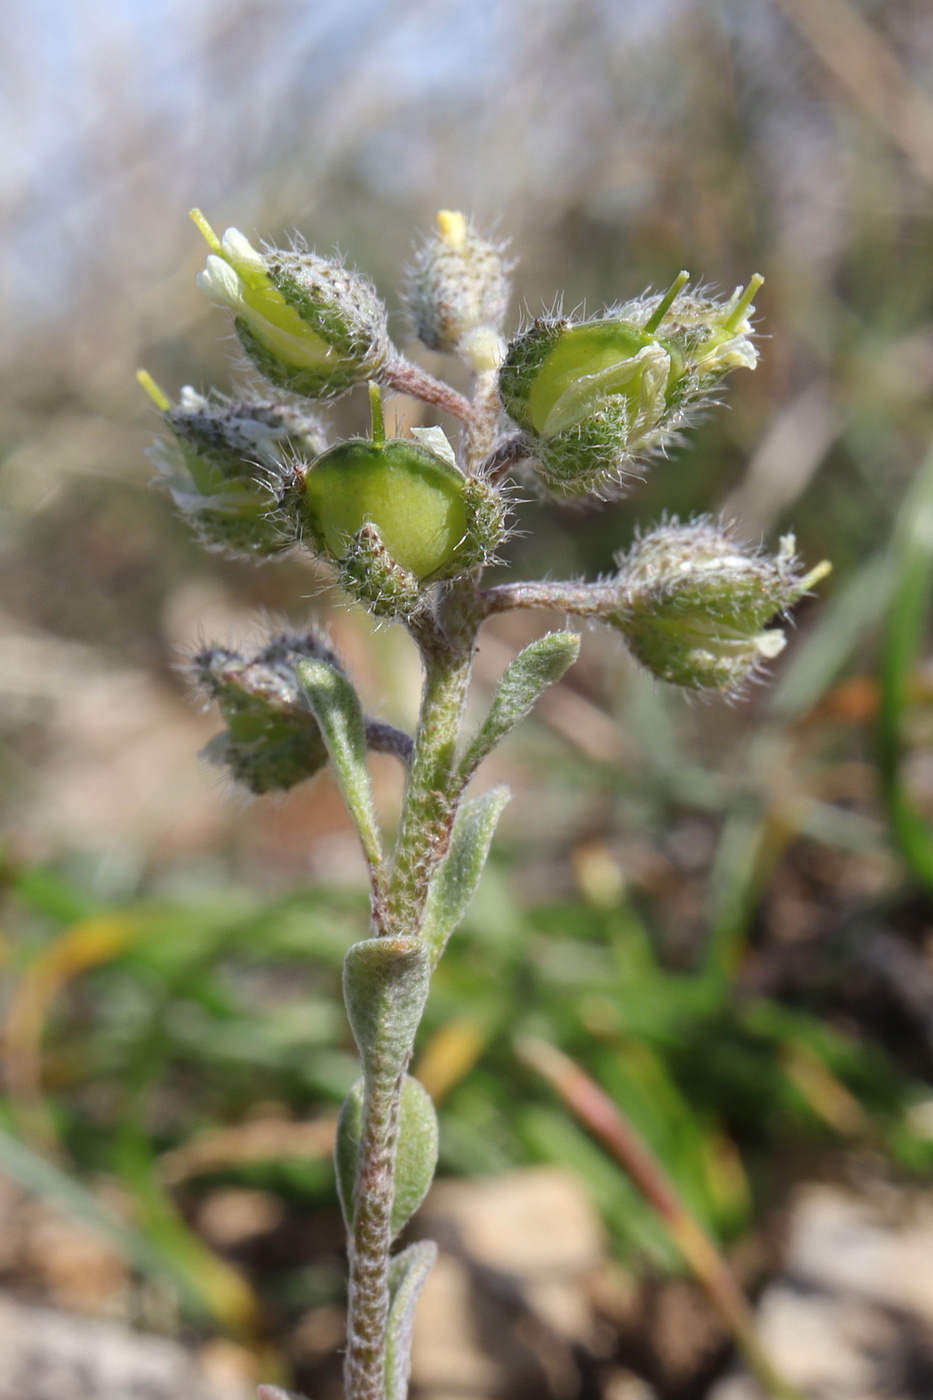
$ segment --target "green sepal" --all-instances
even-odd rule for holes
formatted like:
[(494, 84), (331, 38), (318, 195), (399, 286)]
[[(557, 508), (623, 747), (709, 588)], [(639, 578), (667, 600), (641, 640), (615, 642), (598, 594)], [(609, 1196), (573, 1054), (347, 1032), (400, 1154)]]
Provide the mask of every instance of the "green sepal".
[(380, 445), (368, 439), (348, 439), (318, 457), (304, 478), (304, 515), (313, 537), (323, 543), (325, 554), (339, 564), (352, 541), (368, 521), (378, 529), (382, 544), (393, 561), (422, 584), (461, 573), (460, 546), (468, 531), (464, 474), (447, 459), (409, 439), (390, 439)]
[(380, 867), (382, 860), (382, 846), (367, 764), (367, 747), (365, 721), (358, 696), (352, 684), (341, 672), (318, 659), (300, 660), (295, 666), (295, 673), (306, 695), (326, 745), (343, 797), (358, 829), (363, 847), (371, 866)]
[(396, 618), (411, 615), (422, 601), (423, 590), (417, 578), (394, 560), (385, 547), (377, 526), (367, 521), (348, 544), (346, 551), (338, 564), (339, 581), (346, 591), (378, 617)]
[(528, 646), (513, 659), (501, 680), (487, 718), (469, 747), (461, 765), (461, 775), (467, 779), (485, 758), (515, 725), (525, 718), (545, 690), (560, 680), (579, 655), (580, 639), (574, 632), (558, 632), (546, 635)]
[(406, 1070), (414, 1038), (428, 995), (431, 967), (428, 951), (420, 939), (406, 936), (367, 939), (350, 947), (344, 961), (343, 988), (348, 1017), (367, 1077), (384, 1079), (402, 1074)]
[(478, 886), (500, 816), (512, 795), (506, 786), (498, 786), (482, 796), (463, 802), (455, 820), (447, 855), (432, 880), (426, 901), (420, 938), (429, 952), (432, 968), (437, 964), (451, 935), (462, 919)]
[(415, 1310), (427, 1277), (437, 1258), (437, 1245), (432, 1241), (422, 1241), (412, 1244), (391, 1261), (389, 1271), (390, 1306), (386, 1334), (386, 1358), (385, 1391), (386, 1400), (407, 1400)]
[[(438, 1156), (438, 1121), (432, 1100), (418, 1080), (406, 1075), (403, 1082), (400, 1101), (398, 1139), (394, 1176), (394, 1197), (391, 1218), (392, 1239), (398, 1235), (421, 1204), (433, 1180)], [(348, 1233), (353, 1232), (355, 1213), (354, 1196), (363, 1113), (364, 1081), (361, 1077), (345, 1100), (339, 1116), (335, 1149), (335, 1165), (338, 1193)]]

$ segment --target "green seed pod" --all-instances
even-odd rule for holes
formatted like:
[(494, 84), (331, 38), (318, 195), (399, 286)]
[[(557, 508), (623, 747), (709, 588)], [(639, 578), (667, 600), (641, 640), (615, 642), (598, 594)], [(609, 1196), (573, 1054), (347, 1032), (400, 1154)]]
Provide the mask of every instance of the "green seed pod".
[(737, 544), (723, 528), (703, 520), (684, 525), (672, 522), (642, 537), (618, 563), (618, 602), (601, 612), (601, 617), (622, 632), (634, 656), (661, 680), (689, 688), (735, 692), (765, 663), (778, 655), (785, 645), (784, 632), (768, 625), (830, 570), (825, 563), (802, 579), (794, 559), (794, 536), (784, 537), (776, 557), (761, 556)]
[(324, 741), (293, 668), (302, 658), (315, 657), (340, 670), (337, 659), (316, 634), (283, 635), (273, 639), (264, 649), (249, 658), (221, 648), (208, 648), (195, 657), (194, 666), (199, 685), (217, 702), (228, 728), (214, 739), (206, 752), (213, 762), (228, 769), (234, 779), (258, 794), (286, 790), (315, 774), (327, 764), (328, 756)]
[(672, 421), (679, 405), (684, 363), (676, 347), (626, 321), (610, 319), (576, 326), (560, 321), (537, 321), (510, 346), (499, 379), (500, 392), (505, 409), (528, 432), (542, 482), (558, 495), (577, 495), (599, 491), (620, 479), (639, 453), (643, 454), (659, 441), (666, 421)]
[(289, 405), (257, 401), (242, 402), (202, 396), (186, 385), (175, 407), (143, 370), (138, 377), (160, 411), (174, 438), (160, 440), (147, 452), (165, 482), (180, 513), (187, 519), (204, 547), (236, 557), (275, 556), (298, 541), (297, 488), (300, 476), (296, 463), (300, 456), (315, 455), (325, 449), (326, 440), (319, 421)]
[(437, 232), (426, 239), (409, 272), (405, 294), (406, 307), (415, 335), (431, 350), (462, 355), (475, 371), (497, 368), (502, 348), (499, 332), (507, 305), (509, 292), (508, 269), (500, 248), (480, 236), (461, 213), (444, 210), (437, 215)]
[(750, 339), (750, 300), (762, 279), (757, 278), (725, 304), (683, 289), (688, 274), (682, 272), (665, 295), (641, 298), (600, 319), (579, 325), (555, 319), (536, 321), (510, 345), (500, 374), (499, 389), (505, 408), (526, 433), (538, 476), (549, 491), (566, 496), (606, 492), (619, 484), (640, 462), (669, 446), (725, 373), (741, 364), (753, 368), (757, 358)]
[(335, 398), (360, 382), (372, 379), (389, 358), (392, 348), (387, 329), (386, 311), (370, 282), (335, 259), (324, 259), (300, 246), (287, 250), (268, 248), (260, 254), (237, 229), (228, 229), (222, 240), (218, 238), (197, 209), (191, 214), (212, 250), (197, 284), (212, 300), (233, 312), (235, 328), (244, 349), (256, 366), (273, 384), (308, 398)]
[(460, 573), (482, 559), (482, 542), (476, 542), (466, 478), (449, 460), (408, 439), (391, 439), (382, 443), (356, 438), (333, 447), (314, 462), (304, 478), (304, 511), (308, 532), (320, 551), (339, 564), (365, 524), (374, 526), (388, 558), (414, 578), (419, 586)]

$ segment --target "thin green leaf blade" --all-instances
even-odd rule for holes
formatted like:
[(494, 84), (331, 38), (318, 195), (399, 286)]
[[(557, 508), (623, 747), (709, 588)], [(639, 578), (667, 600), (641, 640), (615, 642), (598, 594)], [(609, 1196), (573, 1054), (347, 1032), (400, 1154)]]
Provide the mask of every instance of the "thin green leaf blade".
[(421, 1241), (411, 1245), (391, 1261), (389, 1274), (390, 1306), (387, 1328), (385, 1392), (387, 1400), (407, 1400), (415, 1310), (424, 1285), (437, 1257), (437, 1245), (432, 1241)]
[(358, 829), (363, 847), (371, 866), (378, 868), (382, 862), (382, 842), (375, 810), (367, 762), (367, 747), (365, 721), (357, 692), (344, 674), (321, 659), (309, 658), (296, 663), (295, 671), (306, 694), (324, 739), (344, 799)]
[(881, 671), (881, 701), (878, 729), (879, 759), (884, 792), (893, 831), (901, 853), (913, 874), (927, 889), (933, 888), (933, 835), (925, 815), (919, 808), (904, 779), (907, 721), (911, 681), (918, 667), (928, 628), (933, 580), (933, 452), (928, 457), (899, 512), (891, 548), (895, 576), (892, 599), (885, 626)]
[(463, 917), (477, 888), (500, 817), (511, 796), (508, 787), (498, 786), (482, 796), (464, 802), (459, 809), (453, 828), (448, 853), (432, 881), (426, 901), (421, 933), (421, 937), (429, 952), (432, 966), (436, 965), (451, 935)]
[(461, 766), (461, 774), (467, 779), (513, 727), (527, 716), (544, 691), (560, 680), (579, 655), (580, 637), (572, 632), (557, 632), (546, 635), (528, 646), (511, 661), (499, 685), (487, 718), (468, 749)]

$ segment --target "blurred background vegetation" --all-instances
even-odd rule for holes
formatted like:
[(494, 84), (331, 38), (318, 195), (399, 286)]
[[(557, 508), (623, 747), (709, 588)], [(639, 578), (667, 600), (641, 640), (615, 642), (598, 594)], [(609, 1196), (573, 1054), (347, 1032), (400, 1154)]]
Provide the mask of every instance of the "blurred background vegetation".
[[(725, 511), (752, 540), (794, 531), (807, 564), (830, 557), (834, 575), (805, 606), (772, 681), (736, 705), (692, 703), (638, 675), (609, 634), (587, 633), (581, 663), (480, 777), (510, 782), (515, 795), (481, 893), (437, 978), (416, 1063), (441, 1107), (443, 1172), (468, 1175), (550, 1160), (578, 1168), (596, 1195), (619, 1263), (657, 1281), (682, 1269), (677, 1250), (614, 1165), (515, 1051), (528, 1034), (562, 1047), (624, 1107), (708, 1229), (734, 1252), (757, 1242), (748, 1280), (768, 1271), (774, 1222), (797, 1180), (933, 1173), (933, 678), (928, 613), (933, 547), (933, 19), (927, 0), (285, 0), (44, 0), (5, 29), (3, 207), (0, 594), (5, 1063), (0, 1172), (110, 1235), (133, 1271), (75, 1289), (42, 1263), (0, 1252), (5, 1278), (61, 1302), (275, 1352), (320, 1396), (335, 1343), (305, 1360), (288, 1343), (301, 1316), (341, 1302), (340, 1234), (328, 1153), (333, 1113), (356, 1074), (337, 989), (342, 952), (365, 926), (362, 864), (329, 776), (272, 801), (231, 795), (197, 754), (219, 726), (192, 701), (183, 658), (199, 640), (249, 641), (272, 620), (323, 617), (373, 709), (410, 726), (419, 678), (408, 639), (347, 610), (308, 560), (252, 568), (200, 553), (150, 480), (143, 452), (154, 424), (132, 374), (142, 364), (168, 389), (234, 383), (221, 321), (193, 288), (203, 253), (186, 209), (276, 241), (294, 228), (371, 273), (391, 307), (413, 237), (440, 207), (462, 208), (512, 242), (517, 316), (554, 301), (594, 308), (667, 283), (680, 267), (725, 290), (761, 271), (762, 364), (628, 500), (594, 512), (523, 502), (507, 566), (529, 577), (604, 571), (638, 526), (669, 512)], [(478, 659), (477, 706), (516, 650), (555, 619), (522, 615), (492, 623)], [(216, 1204), (230, 1188), (250, 1192), (260, 1223), (231, 1245)], [(387, 821), (400, 794), (391, 759), (373, 767)], [(335, 433), (364, 427), (364, 395), (333, 410)], [(670, 1395), (682, 1394), (656, 1357), (645, 1372)], [(400, 430), (419, 422), (420, 405), (393, 401)]]

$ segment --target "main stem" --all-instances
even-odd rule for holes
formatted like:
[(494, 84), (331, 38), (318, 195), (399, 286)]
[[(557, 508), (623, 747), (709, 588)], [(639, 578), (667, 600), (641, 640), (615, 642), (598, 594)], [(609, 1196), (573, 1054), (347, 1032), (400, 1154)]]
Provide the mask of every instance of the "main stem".
[[(456, 753), (472, 664), (475, 638), (481, 616), (475, 577), (471, 576), (451, 582), (436, 614), (426, 612), (411, 620), (410, 628), (420, 648), (424, 666), (424, 690), (381, 929), (383, 935), (417, 936), (431, 876), (446, 852), (460, 794), (454, 777)], [(365, 1075), (353, 1227), (349, 1241), (348, 1332), (344, 1374), (346, 1400), (386, 1400), (386, 1331), (390, 1301), (388, 1284), (395, 1163), (403, 1076), (383, 1077), (377, 1069)]]
[(403, 1076), (384, 1077), (377, 1072), (365, 1077), (357, 1179), (354, 1196), (355, 1208), (354, 1224), (348, 1244), (349, 1270), (347, 1341), (344, 1374), (346, 1400), (385, 1400), (386, 1332), (389, 1307), (388, 1272), (391, 1243), (391, 1216), (394, 1194), (394, 1171)]

